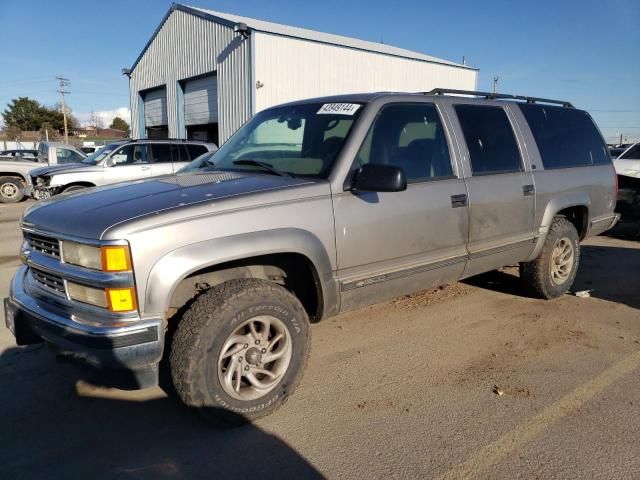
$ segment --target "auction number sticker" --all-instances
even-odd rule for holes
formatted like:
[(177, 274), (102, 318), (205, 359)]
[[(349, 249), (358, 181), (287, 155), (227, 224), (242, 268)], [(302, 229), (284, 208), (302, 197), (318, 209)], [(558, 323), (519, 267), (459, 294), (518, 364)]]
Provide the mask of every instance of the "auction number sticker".
[(324, 105), (318, 110), (317, 114), (331, 114), (348, 115), (350, 116), (355, 114), (355, 113), (361, 106), (360, 104), (344, 103), (329, 103)]

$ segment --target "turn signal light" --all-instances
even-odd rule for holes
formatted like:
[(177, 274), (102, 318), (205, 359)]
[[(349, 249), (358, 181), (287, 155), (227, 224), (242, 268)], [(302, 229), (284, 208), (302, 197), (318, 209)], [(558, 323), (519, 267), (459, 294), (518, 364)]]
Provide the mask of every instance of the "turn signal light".
[(101, 246), (102, 270), (108, 272), (118, 272), (131, 271), (131, 258), (130, 251), (128, 246)]
[(128, 288), (112, 288), (106, 289), (107, 302), (109, 310), (113, 312), (124, 312), (133, 311), (137, 309), (136, 295), (134, 287)]

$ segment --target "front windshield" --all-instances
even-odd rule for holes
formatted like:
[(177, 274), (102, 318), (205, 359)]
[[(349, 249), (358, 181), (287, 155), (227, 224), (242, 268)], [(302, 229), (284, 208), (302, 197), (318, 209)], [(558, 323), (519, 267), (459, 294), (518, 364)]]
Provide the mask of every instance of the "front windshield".
[(121, 144), (110, 144), (101, 148), (92, 154), (86, 157), (81, 163), (86, 164), (96, 165)]
[(258, 113), (223, 145), (214, 155), (208, 157), (200, 156), (181, 171), (208, 170), (226, 170), (259, 172), (309, 176), (317, 178), (326, 178), (354, 123), (362, 108), (362, 104), (336, 103), (310, 103), (274, 108)]

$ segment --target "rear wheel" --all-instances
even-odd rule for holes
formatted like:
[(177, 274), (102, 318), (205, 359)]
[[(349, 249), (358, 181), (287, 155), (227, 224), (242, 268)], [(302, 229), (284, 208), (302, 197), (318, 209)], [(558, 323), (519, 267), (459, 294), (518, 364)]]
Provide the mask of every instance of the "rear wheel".
[(21, 201), (24, 197), (24, 189), (21, 181), (15, 178), (11, 177), (0, 177), (0, 203), (17, 203)]
[(520, 278), (535, 297), (547, 299), (557, 298), (567, 292), (573, 283), (578, 269), (580, 250), (579, 236), (574, 225), (564, 217), (556, 217), (550, 228), (542, 250), (537, 258), (533, 261), (520, 264)]
[(197, 298), (184, 314), (173, 336), (170, 347), (169, 364), (173, 386), (180, 399), (188, 406), (196, 408), (210, 420), (216, 423), (233, 424), (268, 415), (282, 405), (295, 389), (302, 377), (309, 351), (309, 324), (306, 312), (296, 297), (279, 285), (259, 279), (237, 279), (212, 288)]

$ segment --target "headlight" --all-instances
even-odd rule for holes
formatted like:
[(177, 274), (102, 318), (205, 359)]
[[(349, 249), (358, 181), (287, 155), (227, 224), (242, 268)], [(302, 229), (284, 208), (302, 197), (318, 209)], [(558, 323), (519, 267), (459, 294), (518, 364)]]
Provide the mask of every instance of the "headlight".
[(62, 250), (64, 262), (79, 266), (96, 270), (102, 270), (102, 262), (101, 249), (98, 247), (91, 246), (70, 241), (62, 241)]
[(134, 287), (124, 288), (114, 288), (100, 289), (83, 285), (77, 284), (73, 282), (67, 281), (67, 291), (70, 298), (76, 301), (104, 308), (108, 308), (110, 311), (120, 313), (133, 311), (137, 309), (136, 293)]
[(67, 291), (70, 298), (77, 301), (105, 308), (108, 307), (107, 297), (104, 290), (86, 286), (67, 281)]
[(62, 241), (62, 250), (64, 262), (83, 267), (108, 272), (124, 272), (131, 271), (131, 257), (129, 247), (125, 245), (97, 247), (70, 241)]

